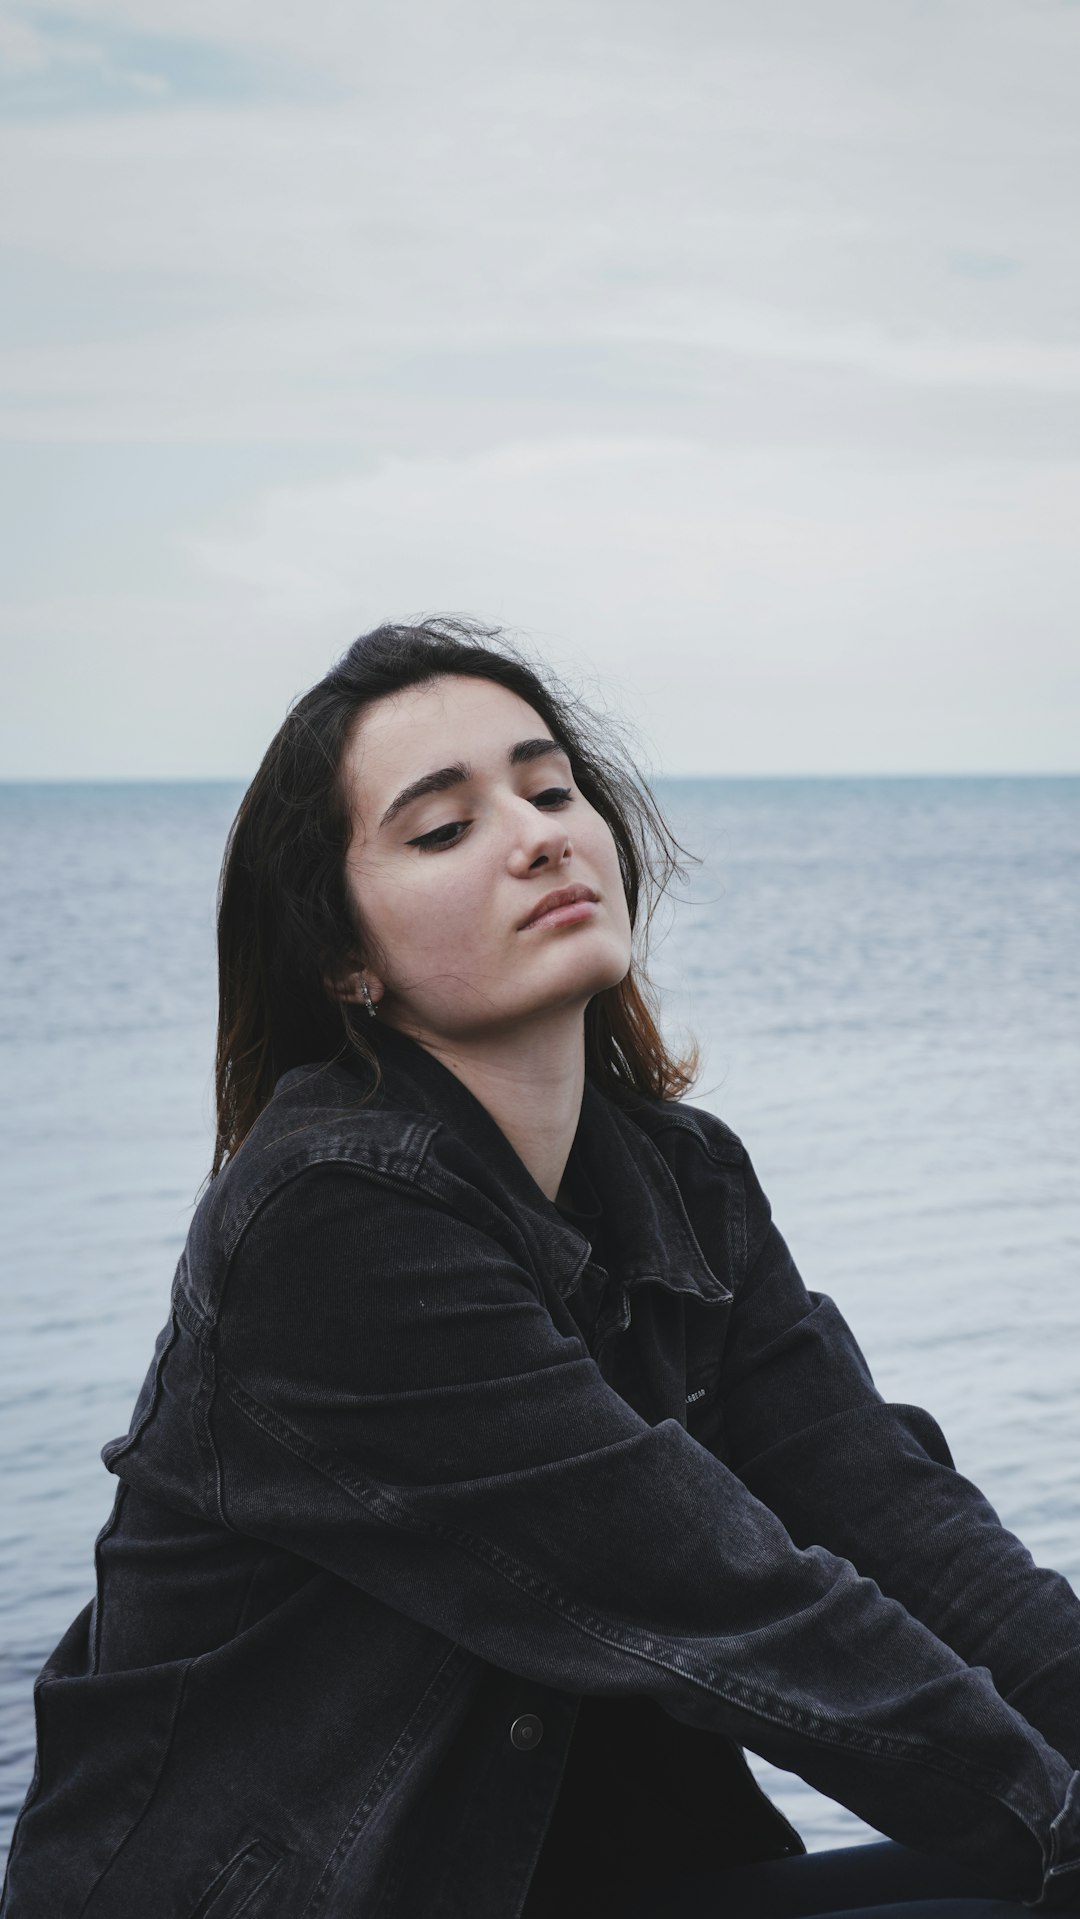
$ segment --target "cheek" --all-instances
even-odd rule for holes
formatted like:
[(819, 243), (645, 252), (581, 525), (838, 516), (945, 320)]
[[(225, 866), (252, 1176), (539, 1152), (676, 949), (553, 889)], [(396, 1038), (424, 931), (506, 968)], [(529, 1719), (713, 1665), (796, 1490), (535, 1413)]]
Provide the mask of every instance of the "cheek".
[(490, 893), (462, 860), (446, 855), (417, 856), (417, 867), (380, 888), (381, 904), (380, 916), (388, 952), (437, 953), (452, 948), (459, 951), (482, 935), (485, 927), (485, 900), (490, 907)]
[(606, 858), (602, 867), (598, 864), (598, 870), (603, 876), (602, 882), (605, 899), (609, 902), (611, 925), (621, 927), (622, 936), (627, 943), (633, 939), (629, 908), (626, 898), (617, 851), (613, 839), (607, 834)]
[(592, 831), (581, 843), (581, 850), (584, 856), (593, 867), (603, 887), (605, 897), (615, 903), (624, 898), (621, 872), (616, 844), (609, 828), (600, 816), (593, 814), (595, 824)]

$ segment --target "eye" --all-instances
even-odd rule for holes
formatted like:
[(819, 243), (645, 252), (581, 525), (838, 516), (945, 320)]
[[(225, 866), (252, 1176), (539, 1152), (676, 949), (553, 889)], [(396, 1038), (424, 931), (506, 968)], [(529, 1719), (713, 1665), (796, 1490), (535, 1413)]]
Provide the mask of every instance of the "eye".
[[(437, 851), (457, 844), (460, 836), (458, 829), (463, 829), (471, 822), (459, 821), (449, 823), (407, 842), (423, 851)], [(550, 788), (535, 797), (532, 804), (556, 807), (569, 803), (574, 796), (571, 788)]]
[(457, 843), (445, 836), (455, 832), (458, 826), (464, 826), (466, 822), (454, 822), (441, 827), (407, 842), (408, 845), (417, 847), (422, 851), (437, 850), (441, 847)]

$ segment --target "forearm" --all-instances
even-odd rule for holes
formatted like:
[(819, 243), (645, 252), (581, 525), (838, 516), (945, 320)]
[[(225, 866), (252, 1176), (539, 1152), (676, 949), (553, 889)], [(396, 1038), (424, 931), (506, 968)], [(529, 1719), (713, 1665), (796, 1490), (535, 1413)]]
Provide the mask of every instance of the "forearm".
[(1036, 1565), (1028, 1549), (1002, 1523), (981, 1490), (953, 1468), (947, 1444), (935, 1420), (921, 1409), (870, 1401), (845, 1410), (785, 1440), (741, 1467), (743, 1482), (779, 1515), (798, 1544), (820, 1543), (848, 1559), (971, 1664), (989, 1668), (997, 1691), (1075, 1766), (1080, 1767), (1080, 1601), (1062, 1574)]
[(721, 1389), (728, 1461), (751, 1491), (776, 1513), (798, 1545), (819, 1544), (849, 1560), (970, 1665), (989, 1669), (996, 1691), (1076, 1767), (1080, 1767), (1080, 1601), (1062, 1574), (1036, 1565), (1025, 1545), (1005, 1527), (981, 1491), (957, 1471), (938, 1423), (919, 1407), (886, 1404), (844, 1316), (828, 1296), (807, 1291), (751, 1167), (747, 1161), (748, 1236), (753, 1252), (728, 1335)]

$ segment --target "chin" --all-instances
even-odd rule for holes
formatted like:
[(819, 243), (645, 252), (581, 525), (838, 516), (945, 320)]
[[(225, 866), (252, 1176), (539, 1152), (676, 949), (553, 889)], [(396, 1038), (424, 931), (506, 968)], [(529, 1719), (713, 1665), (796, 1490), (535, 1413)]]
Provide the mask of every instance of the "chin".
[(630, 970), (630, 960), (620, 955), (611, 958), (606, 965), (602, 960), (576, 970), (571, 978), (560, 981), (562, 990), (559, 996), (559, 1003), (571, 997), (585, 1004), (602, 992), (619, 985)]

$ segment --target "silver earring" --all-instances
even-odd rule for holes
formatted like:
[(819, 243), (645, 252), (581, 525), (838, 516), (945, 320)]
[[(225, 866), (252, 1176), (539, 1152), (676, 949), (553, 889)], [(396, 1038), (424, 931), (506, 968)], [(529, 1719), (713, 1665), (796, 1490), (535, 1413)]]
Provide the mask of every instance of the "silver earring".
[(362, 993), (367, 1012), (372, 1017), (376, 1017), (377, 1012), (377, 1008), (371, 999), (366, 978), (362, 982)]

